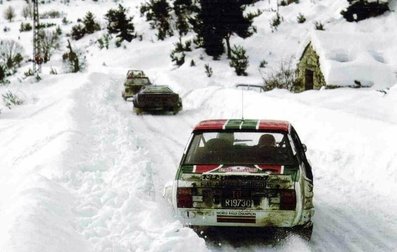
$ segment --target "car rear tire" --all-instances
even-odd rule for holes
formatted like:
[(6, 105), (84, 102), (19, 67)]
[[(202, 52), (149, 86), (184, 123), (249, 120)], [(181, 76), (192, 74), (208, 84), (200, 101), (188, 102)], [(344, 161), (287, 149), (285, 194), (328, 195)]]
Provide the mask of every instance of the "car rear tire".
[(140, 108), (138, 108), (134, 107), (134, 111), (137, 115), (141, 115), (143, 112), (144, 111)]
[(295, 234), (299, 236), (303, 239), (307, 241), (310, 241), (312, 235), (313, 229), (313, 223), (311, 222), (304, 225), (294, 227), (291, 231)]

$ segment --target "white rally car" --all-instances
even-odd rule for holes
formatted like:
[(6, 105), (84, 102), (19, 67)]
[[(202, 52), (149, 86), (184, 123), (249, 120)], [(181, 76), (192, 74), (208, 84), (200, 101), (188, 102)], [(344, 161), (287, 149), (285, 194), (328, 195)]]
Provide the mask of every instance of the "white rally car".
[(185, 225), (194, 226), (217, 226), (272, 227), (289, 228), (306, 239), (310, 239), (313, 227), (311, 219), (314, 213), (313, 200), (313, 177), (311, 167), (305, 155), (306, 147), (300, 140), (294, 128), (289, 122), (268, 120), (247, 120), (235, 119), (233, 120), (209, 120), (200, 122), (194, 129), (188, 144), (185, 150), (174, 182), (165, 188), (164, 194), (172, 204), (177, 215)]

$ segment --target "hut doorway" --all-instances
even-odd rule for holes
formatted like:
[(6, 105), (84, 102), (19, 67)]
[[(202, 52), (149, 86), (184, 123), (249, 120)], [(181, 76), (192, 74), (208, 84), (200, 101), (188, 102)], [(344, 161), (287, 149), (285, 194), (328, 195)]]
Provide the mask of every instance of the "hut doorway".
[(313, 89), (314, 85), (314, 72), (312, 70), (306, 69), (305, 72), (305, 90), (309, 90)]

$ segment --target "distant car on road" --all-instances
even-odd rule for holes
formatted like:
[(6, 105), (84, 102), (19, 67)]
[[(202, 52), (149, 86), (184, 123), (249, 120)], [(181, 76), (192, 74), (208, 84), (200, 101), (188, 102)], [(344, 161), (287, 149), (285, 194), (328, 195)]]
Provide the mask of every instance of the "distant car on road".
[(288, 121), (230, 119), (232, 120), (209, 120), (200, 122), (194, 129), (177, 171), (175, 180), (172, 185), (165, 186), (164, 195), (172, 204), (177, 215), (184, 224), (195, 227), (217, 226), (252, 227), (272, 227), (295, 232), (306, 239), (310, 239), (313, 227), (312, 218), (314, 214), (313, 199), (313, 178), (311, 165), (306, 157), (306, 146), (302, 144), (293, 126)]
[(149, 85), (151, 86), (146, 86), (141, 89), (133, 98), (134, 109), (137, 114), (141, 114), (143, 112), (171, 112), (176, 115), (182, 108), (182, 101), (178, 94), (172, 91), (168, 86), (162, 85)]
[(122, 92), (122, 96), (124, 100), (128, 100), (127, 99), (132, 97), (141, 90), (142, 87), (146, 86), (151, 85), (151, 83), (149, 79), (142, 70), (129, 70), (127, 73), (126, 79), (124, 83), (124, 91)]

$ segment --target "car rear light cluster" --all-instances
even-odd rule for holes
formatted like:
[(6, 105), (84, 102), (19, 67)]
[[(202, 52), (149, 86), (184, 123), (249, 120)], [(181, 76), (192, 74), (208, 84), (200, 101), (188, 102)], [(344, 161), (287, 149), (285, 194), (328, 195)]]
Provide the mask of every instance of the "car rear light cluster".
[(296, 206), (296, 195), (295, 190), (282, 190), (284, 191), (280, 191), (280, 210), (295, 210)]
[(183, 188), (183, 187), (177, 189), (177, 207), (180, 208), (192, 208), (193, 206), (192, 192), (192, 188)]

